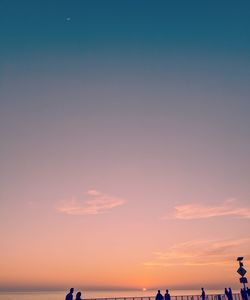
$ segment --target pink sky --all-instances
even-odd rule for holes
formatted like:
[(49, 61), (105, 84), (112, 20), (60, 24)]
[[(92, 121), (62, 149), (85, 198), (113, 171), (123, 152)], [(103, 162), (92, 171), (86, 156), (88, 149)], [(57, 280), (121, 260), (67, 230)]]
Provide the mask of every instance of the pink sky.
[[(0, 163), (0, 231), (1, 237), (0, 258), (0, 289), (33, 288), (43, 289), (76, 286), (87, 288), (119, 287), (128, 288), (209, 288), (240, 287), (236, 258), (244, 255), (246, 268), (250, 269), (250, 198), (249, 185), (250, 163), (249, 47), (244, 48), (250, 37), (246, 32), (250, 18), (244, 14), (250, 11), (238, 6), (241, 14), (227, 3), (220, 11), (228, 13), (228, 18), (220, 18), (218, 4), (209, 11), (200, 7), (201, 15), (194, 15), (197, 11), (195, 6), (186, 7), (190, 15), (176, 7), (175, 14), (155, 6), (143, 14), (141, 6), (134, 0), (133, 9), (127, 6), (117, 14), (105, 7), (82, 7), (88, 2), (90, 6), (93, 1), (78, 1), (68, 9), (53, 0), (43, 7), (44, 0), (39, 7), (27, 6), (20, 1), (14, 14), (13, 8), (5, 9), (0, 19), (7, 27), (0, 58), (4, 57), (0, 86), (0, 128), (1, 140)], [(155, 21), (149, 17), (155, 8)]]

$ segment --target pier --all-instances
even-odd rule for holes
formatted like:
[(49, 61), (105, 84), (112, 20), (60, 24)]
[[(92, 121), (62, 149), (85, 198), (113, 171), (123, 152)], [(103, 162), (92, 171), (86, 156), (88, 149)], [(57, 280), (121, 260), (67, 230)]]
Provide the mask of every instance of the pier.
[[(143, 297), (125, 297), (105, 298), (93, 298), (83, 299), (86, 300), (155, 300), (155, 296), (147, 296)], [(181, 295), (179, 296), (171, 296), (171, 300), (201, 300), (201, 295)], [(207, 295), (206, 296), (206, 300), (227, 300), (227, 296), (226, 298), (225, 294), (209, 294)], [(240, 293), (233, 293), (233, 300), (241, 300), (241, 296)]]

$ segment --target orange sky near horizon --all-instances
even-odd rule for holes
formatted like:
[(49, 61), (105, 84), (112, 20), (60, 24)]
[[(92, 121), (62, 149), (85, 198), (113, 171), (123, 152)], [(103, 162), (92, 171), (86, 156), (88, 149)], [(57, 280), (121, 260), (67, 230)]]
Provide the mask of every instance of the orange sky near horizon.
[[(10, 234), (1, 250), (4, 259), (1, 264), (1, 272), (0, 276), (1, 288), (24, 288), (49, 289), (57, 288), (62, 289), (68, 286), (78, 286), (84, 288), (126, 288), (147, 289), (167, 286), (173, 289), (188, 288), (198, 288), (202, 286), (213, 289), (225, 286), (240, 287), (236, 271), (238, 267), (237, 254), (248, 254), (250, 242), (250, 238), (217, 238), (203, 239), (194, 235), (196, 226), (203, 227), (202, 235), (211, 227), (204, 224), (216, 223), (216, 216), (210, 217), (203, 215), (211, 211), (207, 208), (199, 209), (199, 219), (195, 219), (196, 212), (194, 208), (181, 217), (174, 214), (168, 218), (159, 216), (151, 211), (151, 220), (146, 221), (142, 214), (135, 210), (140, 207), (124, 199), (107, 195), (93, 189), (85, 194), (85, 201), (78, 200), (60, 201), (48, 211), (45, 219), (41, 213), (42, 207), (40, 203), (27, 203), (22, 217), (20, 211), (13, 212), (9, 227)], [(183, 235), (179, 243), (178, 230), (183, 230), (183, 226), (187, 228), (190, 236), (192, 227), (194, 238), (188, 240)], [(224, 206), (223, 211), (226, 215), (222, 222), (233, 221), (227, 215), (234, 201), (229, 200), (230, 207)], [(213, 213), (221, 214), (222, 208), (213, 209)], [(14, 225), (11, 221), (18, 221), (19, 226)], [(233, 222), (249, 222), (243, 219)], [(246, 266), (250, 263), (247, 255), (246, 260)], [(220, 231), (225, 232), (226, 227)]]
[(236, 273), (237, 264), (230, 266), (178, 266), (151, 268), (139, 267), (135, 265), (116, 264), (112, 265), (106, 264), (97, 265), (93, 264), (89, 266), (85, 263), (75, 262), (71, 260), (71, 267), (62, 262), (63, 267), (50, 261), (46, 263), (36, 263), (33, 267), (30, 261), (19, 264), (7, 270), (4, 267), (0, 277), (2, 288), (7, 289), (31, 289), (33, 288), (41, 290), (56, 289), (65, 289), (69, 286), (76, 286), (85, 289), (110, 289), (114, 288), (135, 289), (141, 289), (145, 287), (148, 289), (155, 289), (167, 287), (174, 289), (199, 289), (202, 285), (209, 289), (221, 289), (225, 286), (230, 286), (233, 288), (240, 288), (238, 281), (239, 276)]

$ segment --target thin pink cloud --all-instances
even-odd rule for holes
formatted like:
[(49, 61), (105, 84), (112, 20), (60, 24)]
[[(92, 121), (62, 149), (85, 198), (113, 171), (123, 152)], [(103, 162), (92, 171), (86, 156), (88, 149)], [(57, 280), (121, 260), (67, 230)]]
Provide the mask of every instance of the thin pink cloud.
[(175, 206), (175, 210), (173, 214), (163, 217), (166, 219), (172, 218), (177, 219), (187, 220), (198, 219), (203, 219), (215, 217), (230, 216), (241, 218), (250, 218), (250, 208), (240, 206), (236, 199), (230, 199), (225, 201), (219, 205), (208, 205), (196, 203), (192, 203), (183, 205)]
[(151, 260), (144, 262), (144, 266), (155, 267), (165, 267), (182, 265), (183, 266), (195, 266), (218, 265), (231, 265), (236, 259), (240, 252), (246, 259), (250, 259), (248, 250), (250, 246), (250, 238), (243, 238), (241, 239), (213, 240), (197, 240), (176, 244), (164, 251), (158, 251), (154, 252)]
[(87, 191), (85, 198), (87, 198), (82, 200), (74, 199), (74, 198), (68, 201), (64, 201), (57, 209), (59, 211), (66, 214), (71, 215), (96, 215), (105, 213), (109, 212), (116, 207), (124, 205), (126, 201), (123, 199), (108, 195), (92, 189), (92, 190)]

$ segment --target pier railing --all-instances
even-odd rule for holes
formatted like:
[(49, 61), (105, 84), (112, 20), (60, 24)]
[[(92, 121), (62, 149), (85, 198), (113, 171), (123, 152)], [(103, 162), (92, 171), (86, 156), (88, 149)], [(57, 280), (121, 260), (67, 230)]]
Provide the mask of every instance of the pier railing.
[[(99, 298), (83, 299), (86, 300), (155, 300), (155, 296), (149, 296), (145, 297), (124, 297), (106, 298)], [(181, 296), (171, 296), (171, 300), (201, 300), (201, 296), (199, 295), (185, 295)], [(223, 294), (209, 294), (211, 295), (206, 295), (205, 300), (227, 300), (227, 297)], [(241, 297), (241, 295), (237, 293), (234, 293), (233, 296), (233, 300), (242, 300)]]

